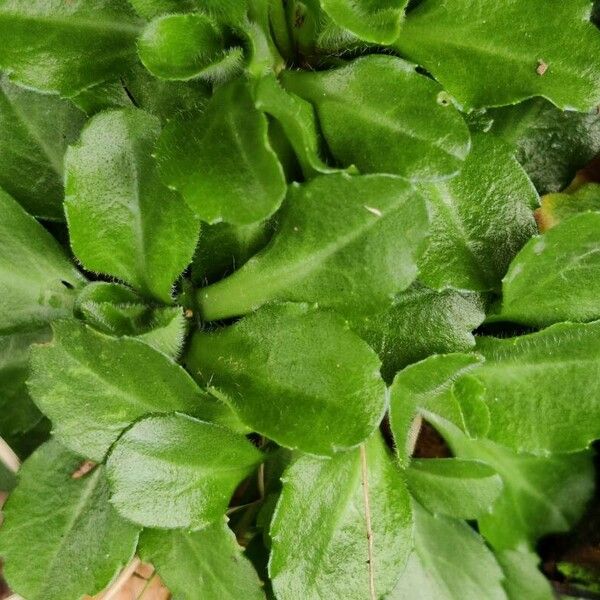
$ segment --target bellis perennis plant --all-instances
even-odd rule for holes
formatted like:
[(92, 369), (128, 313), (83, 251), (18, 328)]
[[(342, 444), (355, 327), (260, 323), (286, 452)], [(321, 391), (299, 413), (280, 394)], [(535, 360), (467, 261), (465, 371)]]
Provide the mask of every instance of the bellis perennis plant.
[(600, 35), (586, 0), (0, 0), (0, 489), (5, 491), (0, 547), (4, 576), (13, 592), (28, 600), (78, 600), (112, 586), (111, 596), (140, 560), (151, 564), (175, 600), (552, 600), (552, 586), (539, 569), (538, 540), (550, 533), (567, 532), (579, 522), (594, 493), (593, 442), (600, 437), (600, 241), (600, 185), (574, 175), (600, 151)]

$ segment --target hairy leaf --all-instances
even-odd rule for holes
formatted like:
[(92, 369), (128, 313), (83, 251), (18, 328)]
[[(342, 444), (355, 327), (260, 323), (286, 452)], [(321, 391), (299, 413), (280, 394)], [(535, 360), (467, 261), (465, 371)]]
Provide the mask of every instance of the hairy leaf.
[(281, 600), (295, 600), (300, 597), (309, 600), (330, 597), (358, 600), (369, 597), (381, 597), (392, 589), (406, 562), (411, 543), (411, 513), (409, 497), (401, 473), (393, 463), (380, 437), (375, 435), (363, 448), (341, 453), (328, 460), (305, 456), (298, 456), (283, 475), (283, 489), (271, 526), (272, 551), (269, 570), (276, 596)]
[(600, 393), (600, 321), (588, 324), (557, 324), (541, 332), (509, 339), (479, 338), (477, 349), (487, 360), (475, 373), (486, 389), (485, 398), (491, 414), (491, 428), (488, 435), (491, 440), (520, 451), (544, 454), (551, 452), (572, 452), (583, 449), (600, 436), (600, 415), (596, 407)]
[(212, 332), (196, 332), (186, 361), (190, 372), (208, 386), (210, 391), (230, 404), (244, 424), (284, 446), (319, 455), (329, 455), (337, 451), (354, 447), (371, 435), (381, 421), (385, 407), (385, 386), (379, 374), (380, 363), (375, 354), (361, 339), (349, 330), (341, 318), (331, 313), (311, 310), (304, 305), (285, 305), (264, 308), (230, 327)]
[(5, 519), (0, 534), (0, 553), (4, 560), (4, 574), (13, 590), (29, 600), (62, 600), (99, 592), (115, 578), (135, 552), (139, 529), (121, 518), (109, 503), (104, 467), (100, 465), (83, 477), (74, 476), (82, 463), (82, 459), (63, 448), (54, 440), (39, 448), (23, 465), (19, 475), (20, 482), (5, 506)]
[(418, 187), (429, 203), (432, 218), (429, 245), (420, 262), (421, 280), (435, 290), (450, 287), (466, 290), (484, 291), (498, 288), (511, 260), (536, 230), (532, 211), (537, 204), (537, 195), (530, 181), (511, 153), (510, 148), (493, 135), (480, 134), (474, 137), (473, 148), (460, 175), (447, 182)]
[(290, 91), (312, 102), (315, 106), (326, 141), (334, 157), (345, 166), (355, 165), (362, 173), (386, 173), (399, 175), (414, 180), (433, 180), (456, 175), (470, 149), (468, 129), (458, 111), (448, 102), (440, 100), (441, 87), (433, 81), (417, 73), (414, 65), (394, 57), (373, 55), (358, 59), (338, 69), (316, 72), (301, 72), (285, 71), (282, 84)]
[(517, 159), (528, 174), (540, 194), (559, 191), (571, 182), (577, 170), (583, 167), (600, 152), (600, 117), (596, 109), (590, 112), (562, 111), (544, 99), (538, 98), (515, 105), (492, 110), (488, 113), (493, 121), (492, 132), (501, 137), (515, 149)]
[(476, 344), (472, 333), (485, 319), (483, 296), (475, 293), (461, 292), (449, 289), (439, 292), (417, 283), (409, 289), (397, 295), (393, 305), (385, 312), (368, 316), (354, 325), (356, 330), (378, 353), (383, 363), (382, 372), (386, 380), (391, 381), (396, 373), (408, 365), (426, 358), (431, 355), (467, 351)]
[(414, 549), (394, 591), (385, 600), (458, 600), (508, 600), (502, 585), (503, 574), (493, 555), (485, 545), (481, 537), (464, 522), (443, 516), (433, 516), (417, 504), (413, 502), (414, 526)]
[(11, 197), (0, 189), (0, 275), (0, 334), (6, 334), (26, 330), (37, 330), (56, 318), (67, 317), (71, 314), (75, 293), (74, 288), (80, 286), (83, 279), (67, 257), (54, 238)]
[(577, 215), (540, 236), (533, 238), (514, 259), (503, 282), (503, 297), (501, 318), (519, 323), (540, 327), (564, 321), (589, 321), (600, 318), (600, 238), (600, 212)]
[(112, 449), (107, 461), (107, 470), (112, 492), (111, 502), (124, 517), (145, 527), (201, 529), (220, 522), (236, 486), (251, 473), (261, 460), (261, 453), (244, 437), (223, 427), (179, 414), (147, 417), (137, 422), (121, 436)]
[(205, 318), (212, 320), (248, 313), (266, 303), (275, 301), (318, 302), (319, 306), (335, 308), (346, 314), (363, 314), (378, 310), (390, 303), (395, 293), (409, 286), (417, 275), (416, 259), (420, 255), (427, 229), (427, 216), (423, 201), (410, 185), (398, 178), (383, 175), (353, 177), (343, 174), (318, 178), (305, 185), (292, 187), (279, 218), (278, 230), (270, 244), (230, 277), (198, 292), (198, 300)]
[(489, 512), (502, 490), (502, 480), (495, 469), (479, 461), (477, 456), (474, 460), (448, 459), (431, 459), (413, 460), (406, 472), (410, 491), (423, 507), (433, 514), (439, 514), (462, 519), (474, 519), (482, 516)]
[(160, 182), (154, 164), (152, 153), (160, 131), (159, 119), (136, 109), (105, 112), (95, 117), (85, 129), (79, 143), (68, 150), (66, 158), (66, 208), (71, 244), (76, 255), (87, 269), (111, 275), (129, 283), (147, 295), (170, 303), (173, 282), (191, 261), (198, 236), (199, 224), (178, 195), (168, 189)]
[(135, 41), (143, 25), (130, 8), (126, 0), (72, 0), (65, 2), (42, 0), (0, 0), (0, 27), (3, 33), (3, 43), (0, 49), (0, 69), (9, 72), (15, 80), (29, 87), (46, 91), (57, 91), (69, 97), (96, 83), (106, 81), (125, 71), (135, 58)]
[(189, 119), (176, 121), (165, 129), (158, 146), (158, 158), (163, 179), (168, 185), (180, 191), (188, 204), (201, 219), (209, 223), (224, 221), (239, 225), (247, 225), (267, 218), (278, 209), (285, 195), (285, 182), (282, 168), (268, 142), (266, 117), (255, 108), (247, 83), (237, 80), (218, 89), (204, 113)]
[(600, 52), (600, 34), (589, 20), (592, 4), (587, 0), (554, 3), (549, 12), (546, 0), (530, 0), (525, 4), (519, 0), (423, 0), (408, 16), (394, 47), (402, 54), (422, 65), (454, 96), (465, 109), (512, 104), (536, 96), (544, 96), (562, 109), (590, 110), (596, 107), (600, 93), (600, 70), (588, 58)]
[(336, 24), (342, 28), (350, 31), (359, 38), (366, 41), (381, 44), (390, 44), (398, 37), (401, 23), (404, 17), (404, 10), (409, 0), (386, 0), (382, 1), (364, 0), (321, 0), (321, 4), (326, 13), (331, 17)]
[(55, 323), (53, 343), (33, 348), (31, 360), (32, 373), (28, 383), (30, 392), (39, 408), (52, 420), (56, 437), (69, 448), (92, 460), (101, 461), (111, 445), (125, 428), (135, 420), (149, 413), (180, 411), (188, 412), (211, 420), (227, 414), (227, 409), (200, 390), (186, 372), (166, 356), (144, 343), (134, 339), (108, 337), (74, 321), (62, 321)]
[(213, 81), (218, 81), (235, 73), (241, 66), (243, 55), (241, 47), (226, 48), (223, 32), (210, 17), (201, 13), (166, 15), (153, 20), (145, 29), (138, 42), (138, 50), (142, 63), (154, 76), (167, 80), (187, 80), (197, 78)]
[(238, 600), (242, 598), (249, 600), (260, 600), (265, 598), (261, 583), (251, 563), (244, 557), (233, 533), (226, 525), (218, 523), (198, 532), (174, 530), (167, 531), (146, 529), (142, 532), (138, 552), (145, 561), (151, 562), (169, 589), (175, 596), (191, 600)]
[(5, 76), (0, 81), (0, 185), (34, 216), (56, 220), (64, 220), (62, 204), (64, 195), (63, 182), (63, 158), (68, 144), (76, 140), (86, 116), (70, 103), (55, 96), (38, 94), (10, 83)]

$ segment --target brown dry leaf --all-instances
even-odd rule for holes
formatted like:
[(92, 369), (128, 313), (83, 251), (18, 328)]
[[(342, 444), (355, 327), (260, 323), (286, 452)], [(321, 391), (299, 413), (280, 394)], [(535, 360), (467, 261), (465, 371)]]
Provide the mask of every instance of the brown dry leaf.
[(86, 597), (86, 600), (169, 600), (171, 595), (158, 576), (151, 565), (137, 561), (137, 560), (125, 569), (115, 584), (100, 594), (94, 597)]

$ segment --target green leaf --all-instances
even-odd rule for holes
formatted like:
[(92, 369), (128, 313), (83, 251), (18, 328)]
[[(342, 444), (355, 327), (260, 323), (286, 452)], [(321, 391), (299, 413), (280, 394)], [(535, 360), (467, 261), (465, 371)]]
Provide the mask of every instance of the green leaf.
[(64, 220), (62, 204), (64, 194), (63, 185), (63, 158), (68, 144), (77, 138), (85, 118), (84, 114), (69, 103), (55, 96), (38, 94), (11, 84), (6, 77), (0, 77), (0, 185), (9, 193), (29, 212), (35, 216), (49, 219)]
[(442, 89), (437, 83), (416, 72), (414, 65), (394, 57), (374, 55), (358, 59), (340, 68), (317, 72), (286, 71), (281, 78), (286, 89), (313, 103), (316, 109), (324, 136), (333, 155), (344, 166), (355, 165), (362, 173), (386, 173), (399, 175), (414, 180), (433, 180), (453, 176), (458, 172), (470, 148), (469, 133), (466, 125), (457, 110), (440, 95)]
[(31, 344), (47, 342), (50, 337), (50, 333), (46, 327), (36, 331), (24, 333), (16, 333), (0, 336), (0, 413), (2, 417), (0, 421), (0, 437), (4, 438), (11, 447), (22, 434), (30, 432), (42, 419), (42, 415), (31, 399), (26, 386), (26, 381), (29, 374), (29, 358)]
[(504, 587), (510, 600), (555, 600), (556, 596), (550, 583), (538, 569), (539, 557), (535, 554), (522, 551), (504, 551), (496, 554), (496, 558), (503, 570), (505, 576)]
[(401, 371), (396, 377), (390, 389), (390, 424), (395, 443), (398, 458), (403, 465), (407, 465), (415, 443), (423, 415), (435, 414), (440, 415), (472, 434), (479, 433), (480, 422), (469, 418), (473, 414), (470, 404), (461, 404), (462, 397), (457, 397), (453, 392), (455, 382), (475, 369), (481, 364), (481, 356), (457, 353), (453, 354), (432, 356)]
[(531, 0), (524, 4), (519, 0), (423, 0), (407, 17), (395, 47), (401, 54), (425, 67), (465, 109), (512, 104), (536, 96), (543, 96), (561, 108), (585, 111), (596, 107), (600, 93), (600, 70), (588, 58), (600, 52), (600, 35), (589, 19), (591, 8), (590, 0), (574, 0), (558, 3), (548, 12), (545, 0)]
[(108, 490), (103, 466), (98, 466), (85, 476), (79, 478), (74, 475), (82, 463), (82, 459), (61, 447), (57, 442), (51, 441), (40, 448), (25, 462), (20, 471), (19, 483), (5, 506), (5, 520), (0, 533), (0, 554), (4, 559), (4, 573), (13, 591), (31, 600), (62, 600), (99, 592), (116, 577), (135, 552), (139, 529), (121, 518), (108, 502)]
[(450, 289), (438, 292), (416, 282), (412, 287), (396, 296), (394, 303), (386, 312), (368, 316), (353, 326), (356, 330), (378, 353), (383, 363), (382, 372), (385, 379), (390, 382), (396, 373), (408, 365), (424, 359), (431, 355), (467, 351), (476, 344), (472, 333), (485, 319), (483, 296), (473, 293), (465, 293)]
[(577, 170), (583, 167), (600, 152), (600, 117), (596, 108), (588, 113), (560, 110), (544, 99), (538, 98), (515, 105), (489, 111), (489, 115), (493, 121), (492, 132), (501, 137), (515, 149), (517, 159), (531, 178), (540, 194), (559, 191), (571, 182)]
[(331, 313), (311, 310), (304, 305), (268, 306), (230, 327), (212, 332), (196, 332), (186, 362), (191, 373), (207, 384), (212, 392), (229, 403), (243, 423), (281, 445), (319, 455), (329, 455), (337, 451), (354, 447), (371, 435), (382, 419), (386, 401), (385, 386), (379, 374), (380, 363), (375, 354), (361, 339), (349, 330), (341, 318)]
[(177, 358), (183, 346), (187, 327), (182, 307), (157, 307), (146, 304), (141, 297), (125, 286), (102, 282), (96, 282), (87, 286), (77, 298), (76, 311), (87, 323), (99, 331), (110, 335), (134, 337), (173, 358)]
[(169, 14), (153, 20), (145, 29), (138, 41), (138, 50), (140, 58), (145, 67), (155, 76), (167, 80), (187, 80), (197, 78), (218, 82), (232, 75), (242, 67), (243, 51), (241, 47), (227, 48), (223, 32), (209, 16), (201, 13), (190, 13), (188, 14)]
[(65, 254), (56, 241), (45, 229), (7, 194), (0, 189), (0, 213), (3, 217), (0, 221), (0, 334), (8, 334), (18, 331), (39, 329), (52, 320), (71, 315), (75, 292), (73, 288), (78, 287), (83, 279), (67, 258)]
[(10, 469), (0, 460), (0, 494), (3, 492), (9, 492), (13, 490), (17, 483), (17, 477), (15, 473)]
[(320, 158), (319, 136), (314, 109), (311, 104), (298, 96), (283, 89), (275, 76), (269, 75), (258, 82), (255, 92), (255, 104), (258, 109), (270, 115), (278, 121), (290, 142), (306, 177), (311, 177), (318, 174), (327, 174), (336, 172), (338, 169), (330, 167)]
[(168, 190), (159, 180), (152, 156), (153, 149), (160, 131), (159, 119), (137, 109), (125, 109), (103, 113), (93, 118), (84, 130), (80, 142), (68, 150), (66, 157), (66, 198), (65, 205), (72, 247), (78, 258), (88, 270), (104, 273), (128, 282), (145, 294), (170, 303), (173, 282), (191, 261), (198, 237), (199, 224), (178, 195)]
[(122, 85), (133, 102), (142, 109), (160, 118), (162, 123), (166, 124), (172, 119), (182, 114), (202, 111), (210, 99), (211, 93), (209, 85), (201, 80), (193, 80), (184, 82), (159, 80), (153, 76), (139, 63), (122, 77)]
[(421, 280), (435, 290), (450, 287), (466, 290), (485, 291), (499, 288), (510, 262), (523, 245), (536, 231), (532, 210), (537, 204), (537, 195), (530, 181), (511, 153), (511, 149), (498, 138), (488, 134), (474, 135), (473, 148), (460, 175), (449, 181), (418, 187), (422, 194), (427, 198), (432, 216), (429, 245), (420, 262)]
[(479, 531), (497, 550), (527, 548), (533, 550), (538, 540), (546, 534), (568, 532), (581, 518), (594, 490), (594, 473), (593, 456), (590, 451), (565, 455), (539, 456), (518, 453), (487, 440), (470, 440), (454, 427), (437, 419), (433, 422), (450, 444), (455, 454), (463, 459), (481, 461), (491, 466), (502, 478), (503, 490), (490, 513), (479, 517)]
[(282, 168), (268, 143), (266, 118), (254, 106), (248, 85), (239, 79), (216, 90), (205, 112), (193, 118), (176, 121), (165, 129), (158, 146), (158, 158), (163, 179), (170, 186), (180, 191), (188, 204), (201, 219), (209, 223), (224, 221), (238, 225), (245, 225), (266, 219), (278, 209), (285, 195), (285, 182)]
[(307, 184), (292, 186), (278, 220), (278, 231), (269, 245), (230, 277), (198, 292), (197, 299), (205, 319), (212, 320), (248, 313), (266, 303), (274, 301), (318, 302), (319, 306), (335, 308), (345, 314), (367, 314), (389, 305), (395, 293), (409, 286), (417, 275), (416, 260), (422, 250), (427, 228), (427, 213), (421, 198), (408, 183), (398, 178), (383, 175), (353, 177), (343, 174), (317, 178)]
[(200, 390), (186, 372), (166, 356), (143, 343), (134, 339), (108, 337), (74, 321), (62, 321), (54, 324), (54, 342), (33, 348), (31, 359), (32, 374), (28, 382), (30, 393), (41, 410), (52, 420), (56, 437), (69, 448), (92, 460), (101, 461), (111, 445), (129, 424), (148, 413), (183, 411), (212, 420), (226, 417), (227, 409)]
[(107, 461), (107, 471), (112, 491), (111, 502), (124, 517), (145, 527), (201, 529), (221, 521), (236, 486), (254, 470), (261, 460), (261, 454), (246, 438), (223, 427), (179, 414), (145, 417), (123, 434), (113, 447)]
[(550, 194), (542, 198), (540, 207), (536, 212), (536, 218), (541, 232), (545, 232), (549, 229), (574, 216), (591, 211), (600, 212), (600, 184), (596, 183), (588, 183), (570, 193), (558, 193)]
[(169, 589), (175, 596), (189, 600), (260, 600), (265, 598), (262, 585), (253, 566), (243, 555), (232, 531), (225, 524), (216, 524), (198, 532), (147, 530), (142, 531), (138, 551), (143, 560), (151, 562)]
[(487, 360), (475, 373), (486, 388), (486, 402), (491, 414), (491, 428), (488, 435), (491, 440), (519, 451), (541, 454), (578, 451), (583, 449), (600, 436), (600, 415), (597, 409), (597, 399), (600, 392), (600, 321), (588, 324), (557, 324), (541, 332), (509, 339), (479, 337), (477, 349)]
[(269, 222), (259, 222), (243, 226), (237, 226), (222, 222), (212, 225), (202, 223), (200, 237), (192, 265), (192, 281), (199, 286), (205, 286), (228, 275), (245, 264), (248, 260), (265, 246), (273, 233), (273, 228)]
[(379, 44), (391, 44), (398, 36), (408, 0), (385, 0), (381, 1), (365, 0), (321, 0), (321, 4), (326, 12), (338, 26), (351, 32), (362, 40)]
[(406, 471), (409, 489), (422, 506), (432, 513), (463, 519), (474, 519), (488, 514), (503, 488), (502, 479), (493, 468), (477, 460), (452, 459), (424, 459), (411, 461), (410, 468)]
[(519, 323), (540, 327), (564, 321), (589, 321), (600, 318), (600, 213), (589, 213), (576, 216), (551, 229), (541, 236), (533, 238), (514, 259), (503, 282), (503, 300), (500, 318)]
[(133, 13), (125, 0), (73, 0), (69, 2), (49, 2), (45, 0), (31, 0), (25, 3), (20, 0), (0, 0), (0, 28), (3, 33), (3, 43), (0, 49), (0, 69), (9, 72), (13, 79), (29, 87), (46, 91), (57, 91), (69, 97), (96, 83), (105, 81), (125, 72), (135, 58), (135, 42), (143, 24)]
[(464, 522), (441, 516), (433, 516), (415, 503), (413, 507), (415, 534), (414, 549), (394, 591), (385, 600), (459, 600), (508, 600), (502, 587), (503, 574), (493, 555), (486, 547), (481, 537)]
[(150, 19), (164, 14), (193, 11), (197, 8), (198, 4), (195, 0), (129, 0), (129, 2), (134, 8), (139, 15), (145, 18)]
[(411, 512), (409, 498), (402, 475), (391, 459), (380, 436), (376, 435), (365, 446), (350, 452), (339, 453), (329, 460), (299, 455), (283, 475), (283, 489), (271, 527), (272, 549), (269, 570), (276, 597), (281, 600), (336, 598), (359, 600), (384, 596), (394, 585), (405, 565), (411, 544)]

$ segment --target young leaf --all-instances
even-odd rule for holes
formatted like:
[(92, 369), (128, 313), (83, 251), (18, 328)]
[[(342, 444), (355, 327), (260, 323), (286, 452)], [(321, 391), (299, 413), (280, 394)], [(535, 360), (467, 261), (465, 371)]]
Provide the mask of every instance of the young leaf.
[(243, 436), (222, 427), (179, 414), (145, 417), (123, 434), (113, 447), (107, 461), (107, 471), (112, 491), (111, 502), (124, 517), (145, 527), (201, 529), (221, 521), (234, 490), (245, 477), (249, 476), (261, 460), (261, 453)]
[(74, 475), (82, 464), (82, 459), (63, 448), (56, 441), (50, 441), (37, 450), (23, 465), (19, 474), (19, 484), (10, 497), (5, 507), (5, 520), (0, 533), (0, 553), (4, 560), (4, 573), (13, 591), (31, 600), (62, 600), (99, 592), (116, 577), (135, 552), (139, 529), (121, 518), (109, 502), (104, 466), (100, 465), (81, 478)]
[(590, 64), (589, 57), (600, 52), (600, 34), (589, 20), (591, 6), (589, 0), (574, 0), (558, 3), (548, 12), (545, 0), (530, 0), (525, 4), (519, 0), (423, 0), (408, 16), (394, 46), (400, 53), (425, 67), (458, 101), (466, 109), (513, 104), (535, 96), (544, 96), (560, 108), (586, 111), (596, 107), (600, 93), (600, 68)]
[(449, 289), (438, 292), (416, 282), (412, 287), (396, 296), (393, 306), (383, 313), (368, 316), (352, 326), (378, 353), (383, 363), (382, 374), (387, 381), (391, 381), (396, 373), (408, 365), (424, 359), (431, 355), (467, 351), (476, 344), (472, 333), (485, 319), (483, 296), (473, 293), (465, 293)]
[(211, 81), (220, 81), (233, 74), (242, 67), (243, 52), (241, 48), (227, 48), (222, 31), (210, 17), (201, 13), (165, 15), (154, 20), (147, 26), (138, 41), (138, 52), (143, 65), (154, 75), (162, 79), (186, 81), (190, 79), (199, 78)]
[(283, 475), (283, 490), (276, 509), (270, 532), (272, 548), (269, 570), (276, 597), (281, 600), (336, 598), (359, 600), (384, 597), (392, 588), (404, 568), (411, 545), (411, 513), (409, 496), (401, 473), (393, 463), (380, 436), (376, 435), (364, 446), (349, 452), (339, 453), (329, 460), (299, 455)]
[(414, 549), (408, 561), (407, 567), (401, 574), (396, 587), (386, 600), (464, 600), (508, 600), (502, 585), (503, 573), (493, 555), (485, 545), (481, 537), (464, 522), (441, 516), (433, 516), (417, 504), (413, 502), (414, 526)]
[(440, 100), (441, 87), (432, 80), (417, 73), (414, 65), (392, 56), (371, 55), (356, 60), (338, 69), (316, 72), (285, 71), (282, 80), (285, 88), (314, 104), (327, 143), (334, 157), (345, 166), (355, 165), (362, 173), (386, 173), (399, 175), (412, 180), (434, 180), (456, 175), (470, 149), (469, 131), (461, 116), (451, 103)]
[(52, 420), (56, 437), (69, 448), (92, 460), (101, 461), (111, 445), (125, 428), (135, 420), (149, 413), (184, 411), (212, 420), (227, 414), (227, 408), (200, 390), (186, 372), (165, 355), (134, 339), (108, 337), (74, 321), (61, 321), (54, 324), (54, 338), (53, 343), (33, 348), (31, 359), (31, 376), (28, 383), (30, 393), (41, 410)]
[(600, 184), (596, 183), (588, 183), (570, 193), (560, 193), (548, 194), (541, 199), (541, 205), (535, 214), (539, 229), (543, 233), (570, 218), (586, 212), (600, 212)]
[(503, 488), (502, 479), (493, 468), (477, 460), (452, 459), (433, 459), (413, 460), (406, 472), (409, 489), (422, 506), (432, 513), (463, 519), (474, 519), (488, 514)]
[(64, 220), (62, 204), (64, 195), (63, 182), (63, 158), (68, 144), (77, 139), (86, 116), (70, 103), (55, 96), (38, 94), (10, 83), (7, 77), (0, 77), (0, 185), (20, 203), (32, 215), (48, 219)]
[(413, 431), (415, 424), (419, 426), (422, 415), (432, 413), (439, 415), (471, 433), (477, 433), (477, 424), (469, 420), (468, 405), (461, 405), (458, 398), (453, 394), (453, 387), (456, 381), (481, 365), (481, 356), (457, 353), (445, 355), (432, 356), (401, 371), (396, 377), (390, 389), (390, 424), (395, 443), (398, 458), (403, 465), (407, 465), (419, 430)]
[(534, 238), (524, 247), (511, 264), (509, 271), (503, 281), (503, 297), (501, 318), (519, 323), (540, 327), (564, 321), (589, 321), (600, 318), (600, 212), (578, 215), (560, 224), (541, 236)]
[(29, 360), (30, 348), (32, 344), (46, 342), (51, 337), (47, 327), (36, 331), (23, 333), (16, 333), (0, 336), (0, 400), (0, 436), (13, 446), (15, 440), (23, 434), (31, 431), (42, 419), (42, 415), (31, 399), (26, 386), (26, 380), (29, 374)]
[(243, 226), (237, 226), (222, 222), (212, 225), (202, 223), (200, 238), (192, 264), (191, 270), (192, 280), (198, 287), (205, 286), (212, 282), (220, 280), (242, 266), (266, 245), (273, 233), (273, 228), (269, 222), (259, 222)]
[(375, 354), (361, 339), (349, 330), (342, 319), (333, 313), (313, 311), (304, 305), (269, 306), (229, 327), (212, 333), (196, 332), (186, 362), (191, 373), (208, 385), (215, 395), (227, 401), (247, 426), (286, 447), (318, 455), (329, 455), (337, 451), (354, 447), (370, 436), (382, 420), (386, 399), (385, 386), (379, 374), (380, 363)]
[(76, 311), (87, 323), (99, 331), (110, 335), (135, 337), (172, 358), (177, 358), (183, 346), (186, 332), (185, 318), (181, 307), (156, 307), (148, 305), (135, 293), (124, 286), (102, 282), (96, 282), (87, 286), (77, 298)]
[(422, 194), (427, 198), (432, 216), (429, 244), (420, 262), (421, 280), (434, 289), (454, 288), (466, 290), (484, 291), (498, 288), (511, 260), (536, 230), (533, 211), (538, 202), (536, 192), (528, 178), (511, 153), (511, 149), (498, 138), (488, 134), (477, 134), (473, 140), (473, 148), (460, 175), (449, 181), (418, 187)]
[(265, 598), (261, 583), (254, 568), (244, 555), (232, 531), (225, 524), (215, 524), (201, 531), (193, 532), (175, 530), (167, 531), (145, 529), (141, 534), (138, 552), (143, 560), (151, 562), (169, 589), (175, 596), (191, 600), (261, 600)]
[(238, 80), (217, 89), (205, 112), (190, 120), (177, 121), (166, 128), (158, 145), (158, 158), (163, 179), (168, 185), (180, 191), (192, 210), (203, 220), (209, 223), (224, 221), (238, 225), (245, 225), (266, 219), (278, 209), (285, 195), (286, 186), (282, 168), (268, 142), (266, 117), (254, 107), (248, 84)]
[(153, 149), (160, 132), (160, 125), (158, 119), (136, 108), (102, 113), (91, 120), (84, 130), (80, 142), (68, 150), (66, 157), (66, 196), (65, 205), (71, 242), (74, 252), (87, 269), (108, 274), (128, 282), (145, 294), (170, 303), (173, 282), (191, 261), (198, 237), (199, 224), (190, 211), (177, 194), (167, 189), (159, 180), (152, 156)]
[(296, 95), (283, 89), (275, 76), (269, 75), (261, 79), (256, 86), (255, 95), (255, 104), (258, 109), (269, 114), (279, 122), (293, 148), (305, 176), (309, 177), (319, 174), (329, 174), (339, 170), (325, 164), (320, 156), (319, 147), (319, 136), (314, 109), (310, 103)]
[(491, 440), (519, 451), (541, 454), (578, 451), (587, 448), (592, 441), (600, 436), (600, 415), (597, 409), (600, 380), (600, 321), (588, 324), (557, 324), (541, 332), (509, 339), (479, 337), (477, 349), (487, 360), (475, 373), (486, 388), (485, 400), (491, 415), (491, 428), (488, 435)]
[(3, 33), (3, 43), (0, 49), (0, 69), (9, 72), (13, 79), (29, 87), (45, 91), (57, 91), (66, 96), (71, 96), (96, 83), (106, 81), (126, 71), (135, 58), (135, 41), (142, 28), (142, 23), (129, 7), (126, 0), (73, 0), (69, 2), (49, 2), (45, 0), (0, 0), (0, 27)]
[(538, 568), (539, 558), (536, 554), (522, 551), (503, 551), (496, 554), (496, 558), (503, 570), (505, 576), (504, 587), (510, 600), (555, 600), (556, 596), (551, 585)]
[(53, 237), (11, 197), (0, 189), (0, 275), (0, 334), (7, 334), (18, 331), (39, 329), (54, 319), (71, 316), (75, 293), (75, 288), (81, 284), (83, 279)]
[(391, 44), (398, 36), (408, 0), (387, 0), (375, 2), (371, 0), (321, 0), (321, 5), (325, 11), (339, 27), (350, 31), (359, 38), (368, 42), (380, 44)]
[(507, 106), (487, 112), (493, 121), (492, 132), (502, 138), (515, 149), (517, 159), (529, 176), (540, 194), (559, 191), (570, 183), (578, 169), (582, 168), (600, 152), (600, 117), (596, 108), (589, 112), (562, 111), (544, 99), (537, 98), (512, 106)]
[(321, 177), (301, 186), (292, 186), (279, 218), (278, 231), (268, 246), (227, 279), (200, 290), (197, 297), (205, 320), (214, 320), (248, 313), (266, 303), (274, 301), (317, 302), (322, 307), (333, 307), (345, 314), (355, 315), (380, 310), (389, 304), (394, 294), (410, 285), (417, 275), (416, 259), (420, 255), (427, 229), (427, 215), (423, 200), (408, 183), (398, 178), (383, 175), (354, 177), (344, 174)]
[(471, 440), (451, 425), (436, 420), (435, 424), (451, 446), (455, 454), (462, 459), (481, 461), (491, 466), (502, 478), (503, 486), (502, 492), (489, 514), (479, 516), (479, 531), (497, 549), (534, 548), (538, 540), (544, 535), (569, 531), (581, 518), (594, 490), (594, 469), (592, 452), (547, 456), (534, 456), (530, 454), (520, 454), (487, 440)]

